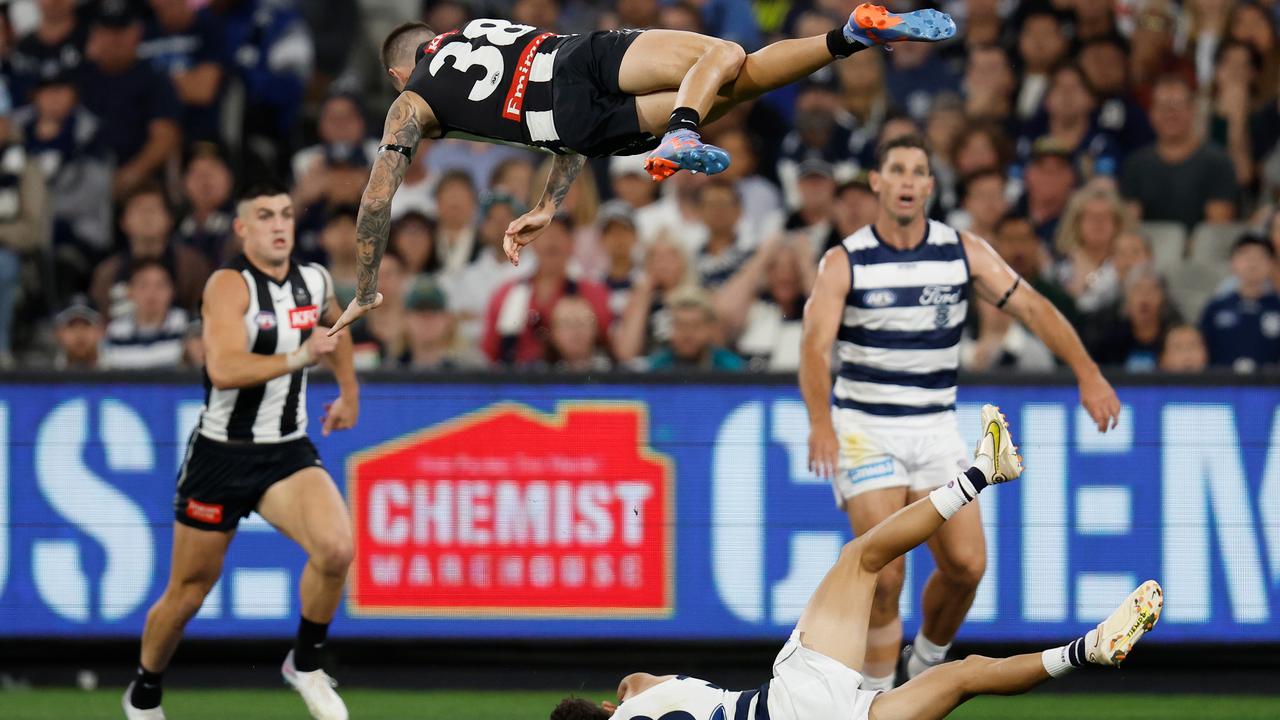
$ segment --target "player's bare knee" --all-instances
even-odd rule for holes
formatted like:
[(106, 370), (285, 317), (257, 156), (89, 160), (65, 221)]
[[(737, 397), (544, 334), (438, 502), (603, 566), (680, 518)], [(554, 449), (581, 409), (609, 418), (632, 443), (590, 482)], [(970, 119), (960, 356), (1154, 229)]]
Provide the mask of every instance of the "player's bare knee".
[(171, 604), (178, 615), (188, 619), (196, 614), (217, 580), (217, 575), (211, 576), (198, 576), (185, 579), (172, 585), (167, 594)]
[(721, 40), (713, 44), (703, 56), (713, 61), (727, 79), (736, 77), (746, 60), (746, 53), (742, 46), (734, 42)]
[(877, 574), (877, 583), (875, 591), (875, 601), (877, 606), (886, 606), (896, 607), (905, 579), (905, 570), (904, 563), (899, 559), (882, 567)]
[(978, 655), (970, 655), (962, 659), (939, 667), (944, 668), (950, 665), (957, 669), (958, 683), (963, 693), (970, 696), (980, 694), (985, 694), (990, 691), (987, 680), (992, 665), (997, 662), (994, 658)]
[(970, 589), (976, 589), (985, 574), (987, 561), (985, 555), (978, 554), (967, 557), (961, 558), (948, 563), (943, 567), (939, 568), (950, 584)]
[(353, 544), (350, 537), (339, 536), (326, 539), (316, 544), (310, 554), (310, 560), (321, 572), (327, 575), (345, 575), (351, 564), (354, 554)]

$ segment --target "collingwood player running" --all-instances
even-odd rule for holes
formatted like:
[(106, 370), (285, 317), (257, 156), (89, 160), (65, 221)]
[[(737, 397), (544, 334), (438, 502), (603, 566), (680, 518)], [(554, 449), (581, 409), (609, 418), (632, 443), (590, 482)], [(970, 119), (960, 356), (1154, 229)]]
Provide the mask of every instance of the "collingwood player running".
[[(1020, 279), (983, 239), (926, 219), (926, 207), (935, 183), (922, 139), (911, 136), (885, 143), (870, 181), (880, 200), (879, 218), (824, 254), (804, 315), (800, 385), (810, 419), (809, 459), (811, 470), (831, 479), (837, 501), (858, 536), (947, 481), (970, 463), (958, 432), (955, 408), (959, 344), (972, 293), (1018, 318), (1076, 374), (1082, 404), (1101, 432), (1115, 426), (1121, 403), (1065, 318), (1042, 296)], [(969, 609), (986, 566), (986, 546), (977, 504), (953, 518), (928, 542), (937, 567), (926, 584), (921, 603), (923, 624), (905, 658), (908, 679), (941, 662)], [(870, 618), (863, 688), (893, 688), (902, 634), (897, 604), (904, 579), (904, 562), (899, 558), (881, 571)], [(830, 369), (833, 342), (841, 364), (833, 391)]]
[(206, 355), (204, 408), (178, 477), (171, 571), (167, 589), (147, 615), (137, 676), (122, 698), (128, 720), (161, 720), (161, 678), (189, 622), (218, 578), (225, 554), (241, 518), (255, 511), (309, 554), (300, 585), (301, 619), (295, 644), (281, 667), (285, 681), (300, 693), (312, 715), (319, 720), (346, 720), (349, 714), (319, 662), (328, 627), (338, 605), (353, 551), (350, 521), (342, 495), (323, 466), (307, 433), (306, 392), (308, 367), (322, 359), (331, 367), (341, 391), (322, 421), (322, 433), (353, 427), (358, 416), (358, 392), (349, 334), (327, 335), (320, 323), (331, 324), (338, 314), (332, 279), (324, 266), (294, 262), (294, 219), (291, 198), (284, 186), (265, 184), (248, 189), (238, 200), (234, 231), (244, 246), (244, 253), (213, 274), (204, 291), (202, 311)]

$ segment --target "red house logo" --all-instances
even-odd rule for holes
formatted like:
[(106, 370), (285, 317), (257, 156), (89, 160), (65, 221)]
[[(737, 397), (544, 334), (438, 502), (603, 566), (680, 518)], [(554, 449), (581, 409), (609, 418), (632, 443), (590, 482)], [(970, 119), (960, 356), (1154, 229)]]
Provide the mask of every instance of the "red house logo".
[(348, 599), (352, 613), (363, 616), (555, 616), (559, 617), (670, 616), (674, 605), (674, 500), (670, 460), (648, 448), (646, 408), (638, 403), (564, 404), (551, 416), (520, 405), (505, 402), (352, 456), (348, 470), (348, 492), (354, 517), (357, 555)]

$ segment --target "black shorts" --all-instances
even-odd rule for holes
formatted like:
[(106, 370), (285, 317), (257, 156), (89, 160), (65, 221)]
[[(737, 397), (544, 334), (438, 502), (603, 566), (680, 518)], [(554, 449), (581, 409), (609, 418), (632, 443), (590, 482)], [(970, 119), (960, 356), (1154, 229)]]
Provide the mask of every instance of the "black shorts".
[(236, 528), (240, 520), (256, 509), (263, 495), (274, 484), (305, 468), (323, 466), (315, 447), (308, 437), (275, 444), (225, 443), (211, 440), (196, 432), (189, 443), (187, 456), (179, 473), (177, 489), (174, 502), (175, 518), (178, 522), (201, 530), (230, 531)]
[(657, 146), (659, 139), (640, 128), (634, 96), (622, 93), (619, 84), (619, 74), (624, 54), (642, 31), (615, 30), (594, 32), (570, 37), (557, 47), (553, 70), (553, 117), (560, 140), (569, 150), (588, 157), (637, 154), (651, 150)]

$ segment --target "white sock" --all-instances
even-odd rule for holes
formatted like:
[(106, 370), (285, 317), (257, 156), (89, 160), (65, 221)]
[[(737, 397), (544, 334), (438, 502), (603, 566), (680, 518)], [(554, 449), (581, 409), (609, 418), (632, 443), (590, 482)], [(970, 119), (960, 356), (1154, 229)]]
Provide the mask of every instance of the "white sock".
[(986, 478), (990, 475), (980, 467), (975, 466), (957, 476), (945, 485), (938, 487), (930, 493), (929, 498), (941, 516), (945, 519), (949, 519), (965, 505), (976, 499), (978, 494), (987, 484)]
[(895, 677), (892, 673), (884, 677), (875, 677), (864, 674), (860, 687), (861, 690), (868, 691), (891, 691), (894, 687), (894, 683)]
[(1050, 676), (1055, 678), (1063, 676), (1084, 665), (1086, 661), (1084, 649), (1088, 640), (1088, 635), (1063, 646), (1043, 651), (1041, 656), (1043, 665)]
[(951, 642), (943, 645), (938, 645), (927, 639), (922, 631), (917, 633), (912, 645), (912, 652), (907, 662), (907, 675), (909, 679), (914, 678), (926, 670), (943, 662), (951, 646)]

